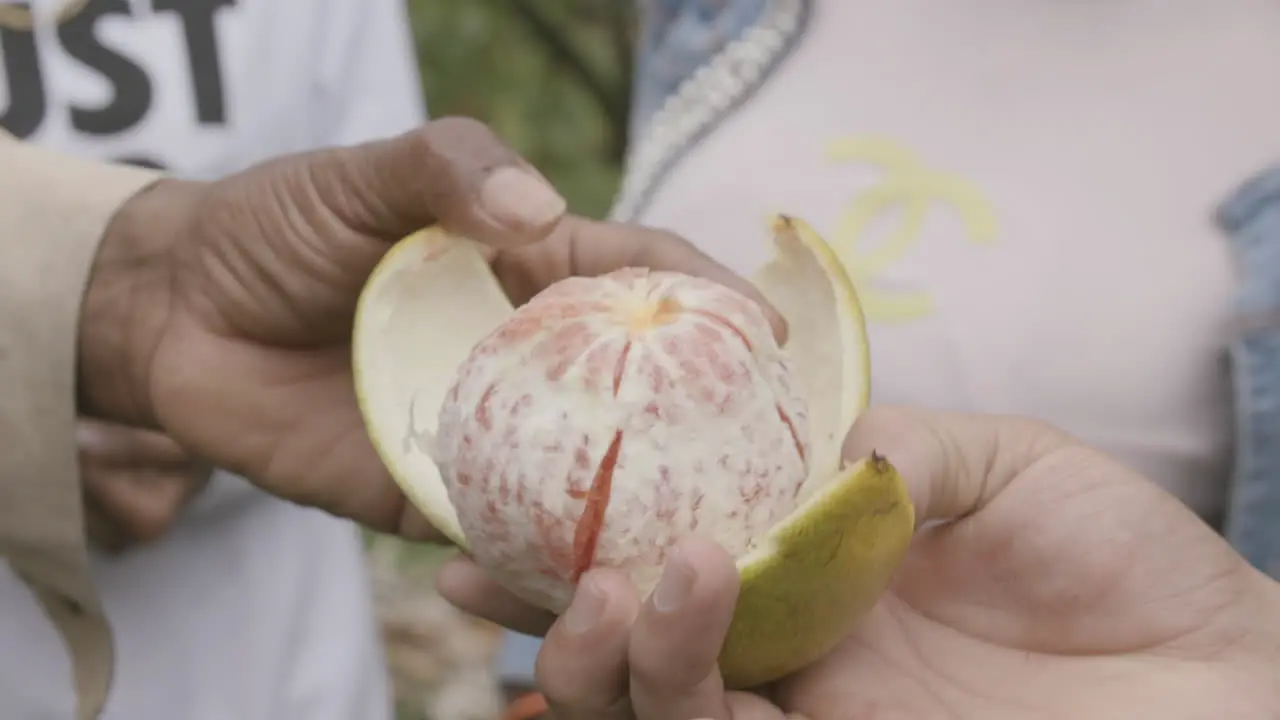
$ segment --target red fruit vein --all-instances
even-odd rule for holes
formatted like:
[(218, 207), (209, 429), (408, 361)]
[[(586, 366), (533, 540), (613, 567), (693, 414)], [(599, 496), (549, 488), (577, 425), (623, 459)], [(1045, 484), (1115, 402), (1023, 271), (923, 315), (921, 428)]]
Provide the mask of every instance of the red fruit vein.
[(591, 568), (594, 562), (597, 547), (612, 489), (612, 481), (622, 439), (622, 430), (617, 430), (595, 474), (592, 483), (585, 497), (585, 507), (576, 525), (574, 535), (572, 581), (576, 583), (587, 570)]

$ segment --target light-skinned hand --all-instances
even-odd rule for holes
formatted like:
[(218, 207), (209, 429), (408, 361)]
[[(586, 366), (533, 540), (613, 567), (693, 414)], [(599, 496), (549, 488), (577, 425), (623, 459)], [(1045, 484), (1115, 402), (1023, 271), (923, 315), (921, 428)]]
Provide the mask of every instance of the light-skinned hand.
[(753, 692), (726, 692), (714, 664), (732, 613), (739, 581), (732, 561), (718, 546), (693, 538), (677, 548), (651, 598), (639, 598), (624, 576), (603, 569), (584, 576), (571, 607), (558, 620), (520, 604), (462, 557), (439, 576), (439, 591), (461, 607), (525, 632), (547, 633), (537, 664), (537, 681), (558, 720), (778, 720), (790, 714), (820, 720), (1130, 720), (1134, 718), (1263, 720), (1280, 716), (1280, 586), (1248, 565), (1227, 543), (1171, 495), (1097, 451), (1044, 424), (1021, 419), (877, 408), (862, 416), (846, 441), (845, 457), (859, 459), (875, 449), (895, 463), (909, 484), (922, 526), (892, 588), (853, 634), (824, 659), (789, 677)]

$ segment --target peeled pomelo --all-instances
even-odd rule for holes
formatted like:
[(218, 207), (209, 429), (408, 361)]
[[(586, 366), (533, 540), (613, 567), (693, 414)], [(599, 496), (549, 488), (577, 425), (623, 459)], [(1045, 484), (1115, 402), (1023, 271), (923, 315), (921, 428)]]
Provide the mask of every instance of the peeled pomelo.
[(667, 553), (679, 539), (694, 534), (715, 540), (737, 559), (743, 587), (719, 664), (728, 686), (746, 687), (778, 679), (828, 653), (883, 592), (910, 542), (915, 517), (905, 486), (889, 462), (877, 456), (847, 465), (839, 455), (843, 437), (868, 401), (868, 346), (856, 294), (839, 260), (822, 239), (801, 221), (781, 216), (773, 224), (776, 257), (756, 275), (755, 284), (788, 321), (789, 340), (779, 348), (761, 309), (744, 295), (705, 279), (632, 267), (597, 278), (571, 278), (551, 286), (518, 309), (511, 306), (477, 244), (432, 227), (397, 243), (375, 270), (359, 299), (353, 341), (356, 391), (371, 440), (398, 483), (429, 520), (517, 596), (556, 613), (564, 610), (582, 573), (594, 567), (619, 568), (645, 596), (654, 588)]

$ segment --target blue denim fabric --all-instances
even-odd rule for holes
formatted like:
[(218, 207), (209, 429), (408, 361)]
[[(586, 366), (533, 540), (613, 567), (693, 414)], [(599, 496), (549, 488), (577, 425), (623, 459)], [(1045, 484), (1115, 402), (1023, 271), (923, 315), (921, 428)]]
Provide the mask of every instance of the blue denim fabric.
[(1235, 475), (1224, 530), (1231, 543), (1256, 566), (1280, 580), (1280, 166), (1266, 171), (1248, 181), (1218, 209), (1218, 225), (1232, 240), (1241, 284), (1236, 303), (1240, 330), (1231, 348), (1235, 387), (1236, 431)]
[[(1253, 564), (1280, 580), (1280, 170), (1279, 166), (1248, 181), (1220, 206), (1218, 226), (1232, 239), (1241, 282), (1237, 304), (1241, 330), (1230, 348), (1236, 408), (1236, 439), (1233, 482), (1224, 529), (1227, 538)], [(760, 28), (773, 6), (786, 1), (801, 6), (803, 22), (784, 34), (767, 65), (773, 67), (800, 41), (812, 12), (812, 0), (638, 0), (642, 25), (631, 121), (632, 147), (643, 146), (653, 134), (652, 120), (685, 82), (709, 66), (733, 42)], [(720, 112), (707, 113), (702, 126), (686, 143), (666, 148), (659, 173), (639, 184), (626, 187), (618, 202), (629, 209), (614, 218), (626, 221), (640, 212), (652, 191), (686, 151), (732, 113), (768, 79), (770, 72), (752, 82), (734, 86), (734, 98)], [(523, 638), (506, 644), (501, 664), (505, 677), (531, 677), (537, 642)], [(699, 111), (694, 98), (689, 115)]]

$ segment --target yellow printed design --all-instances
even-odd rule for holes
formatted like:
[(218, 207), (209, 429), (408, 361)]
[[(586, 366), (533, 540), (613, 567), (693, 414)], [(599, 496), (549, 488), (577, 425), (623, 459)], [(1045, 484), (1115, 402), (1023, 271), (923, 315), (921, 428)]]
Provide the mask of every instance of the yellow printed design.
[[(914, 154), (892, 141), (878, 138), (848, 138), (832, 142), (826, 151), (830, 160), (842, 163), (858, 162), (872, 164), (883, 173), (880, 182), (855, 197), (840, 216), (836, 230), (832, 235), (833, 242), (857, 289), (867, 320), (882, 322), (904, 322), (929, 315), (933, 308), (932, 298), (927, 292), (897, 292), (875, 287), (875, 276), (905, 257), (918, 243), (927, 213), (933, 204), (942, 203), (958, 213), (968, 241), (985, 244), (996, 238), (996, 221), (990, 205), (978, 189), (963, 179), (925, 167)], [(872, 245), (868, 230), (872, 222), (897, 209), (901, 211), (900, 224), (878, 244)]]

